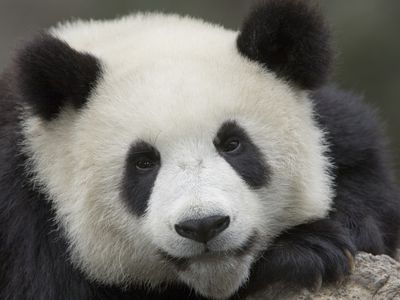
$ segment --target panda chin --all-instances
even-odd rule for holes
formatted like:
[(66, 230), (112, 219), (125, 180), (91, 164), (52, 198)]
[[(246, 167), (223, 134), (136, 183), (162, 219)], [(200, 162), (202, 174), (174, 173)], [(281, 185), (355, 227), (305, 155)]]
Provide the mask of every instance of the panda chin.
[(178, 278), (184, 283), (195, 290), (199, 294), (207, 298), (214, 299), (226, 299), (232, 296), (245, 282), (248, 278), (251, 265), (257, 255), (260, 245), (257, 244), (257, 232), (250, 236), (242, 246), (234, 250), (226, 251), (218, 251), (212, 250), (204, 246), (204, 251), (200, 254), (189, 257), (174, 257), (163, 251), (159, 252), (165, 261), (173, 265), (177, 272)]
[(226, 299), (233, 295), (248, 278), (251, 264), (254, 256), (248, 255), (236, 256), (230, 256), (222, 258), (213, 257), (209, 255), (205, 255), (192, 260), (186, 260), (185, 268), (179, 268), (178, 272), (178, 276), (180, 280), (193, 289), (202, 296), (213, 299)]

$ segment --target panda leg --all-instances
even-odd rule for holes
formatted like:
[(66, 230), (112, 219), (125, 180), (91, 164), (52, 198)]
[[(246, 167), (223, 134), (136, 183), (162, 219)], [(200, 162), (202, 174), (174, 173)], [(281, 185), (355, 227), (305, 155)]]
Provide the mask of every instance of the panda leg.
[(307, 288), (313, 290), (319, 289), (322, 283), (340, 283), (349, 275), (354, 267), (353, 257), (355, 253), (355, 249), (350, 239), (349, 233), (338, 222), (328, 219), (324, 219), (310, 223), (297, 226), (285, 232), (277, 238), (274, 242), (260, 257), (253, 267), (251, 273), (248, 283), (243, 289), (246, 294), (251, 294), (268, 286), (274, 284), (281, 284), (288, 286), (292, 289), (301, 288)]

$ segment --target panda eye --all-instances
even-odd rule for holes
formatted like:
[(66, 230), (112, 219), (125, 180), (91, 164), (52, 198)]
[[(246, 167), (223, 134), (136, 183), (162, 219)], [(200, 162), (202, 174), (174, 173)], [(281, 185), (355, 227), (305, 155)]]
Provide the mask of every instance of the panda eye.
[(221, 151), (225, 153), (234, 153), (238, 151), (240, 149), (241, 145), (240, 141), (236, 138), (233, 138), (228, 140), (221, 145)]
[(139, 159), (136, 163), (136, 168), (141, 171), (148, 171), (154, 169), (155, 165), (156, 166), (155, 162), (147, 158), (142, 158), (144, 159)]

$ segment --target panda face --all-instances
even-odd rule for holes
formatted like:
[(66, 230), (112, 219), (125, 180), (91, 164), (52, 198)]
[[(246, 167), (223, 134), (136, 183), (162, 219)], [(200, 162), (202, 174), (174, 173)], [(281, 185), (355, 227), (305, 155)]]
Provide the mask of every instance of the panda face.
[[(129, 285), (133, 283), (146, 283), (155, 287), (164, 282), (184, 282), (204, 296), (221, 299), (229, 297), (246, 281), (252, 263), (282, 230), (308, 220), (324, 216), (328, 211), (331, 199), (330, 181), (327, 171), (329, 164), (324, 155), (323, 135), (314, 123), (311, 104), (306, 93), (240, 54), (236, 47), (237, 33), (194, 20), (172, 16), (153, 15), (143, 16), (139, 15), (112, 22), (75, 23), (53, 29), (52, 36), (64, 39), (74, 50), (87, 52), (99, 59), (103, 72), (84, 107), (78, 109), (66, 104), (56, 117), (49, 121), (27, 111), (24, 121), (25, 149), (31, 159), (32, 170), (39, 185), (49, 196), (57, 214), (57, 219), (67, 235), (73, 263), (92, 279), (108, 284)], [(133, 39), (131, 28), (143, 28)]]

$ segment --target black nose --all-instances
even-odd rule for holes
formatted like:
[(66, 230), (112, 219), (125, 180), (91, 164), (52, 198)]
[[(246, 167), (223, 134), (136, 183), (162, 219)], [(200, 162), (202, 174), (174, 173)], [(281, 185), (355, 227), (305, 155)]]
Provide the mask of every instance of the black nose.
[(187, 220), (175, 225), (175, 229), (177, 233), (183, 237), (197, 241), (197, 242), (206, 243), (210, 240), (215, 237), (223, 231), (229, 226), (230, 222), (230, 216), (223, 216), (217, 215), (199, 219), (193, 219)]

